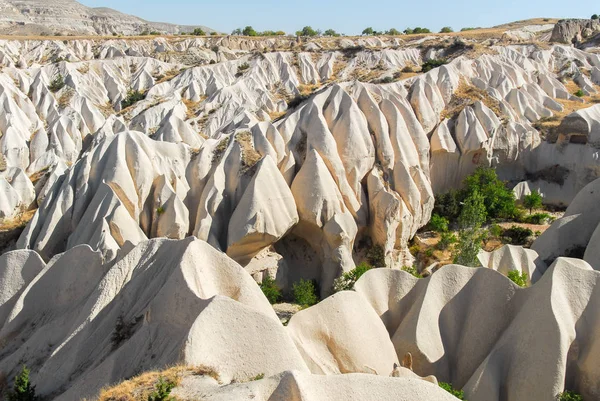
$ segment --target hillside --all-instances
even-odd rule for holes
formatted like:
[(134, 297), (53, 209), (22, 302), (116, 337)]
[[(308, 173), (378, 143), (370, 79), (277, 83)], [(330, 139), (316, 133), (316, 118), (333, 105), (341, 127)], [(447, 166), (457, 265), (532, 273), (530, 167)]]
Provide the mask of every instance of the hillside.
[[(174, 34), (193, 31), (197, 27), (151, 22), (107, 8), (91, 8), (83, 5), (74, 0), (0, 0), (0, 34), (21, 35), (102, 35), (109, 36), (114, 34), (131, 35), (155, 31), (163, 33)], [(207, 32), (211, 32), (212, 28), (202, 27)]]

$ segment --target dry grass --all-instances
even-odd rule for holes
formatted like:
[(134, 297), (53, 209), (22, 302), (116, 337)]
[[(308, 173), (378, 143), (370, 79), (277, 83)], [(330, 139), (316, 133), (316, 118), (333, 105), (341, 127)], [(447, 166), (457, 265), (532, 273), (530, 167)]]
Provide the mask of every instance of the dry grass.
[(317, 84), (302, 84), (298, 86), (298, 88), (300, 96), (304, 96), (307, 97), (311, 95), (317, 90), (319, 89), (319, 85)]
[(242, 152), (242, 160), (243, 166), (242, 171), (247, 172), (253, 167), (260, 161), (262, 157), (260, 153), (256, 151), (253, 145), (252, 134), (248, 131), (242, 131), (244, 132), (237, 133), (235, 137), (236, 142), (240, 145)]
[(214, 369), (203, 366), (194, 367), (194, 366), (177, 365), (160, 372), (155, 371), (151, 372), (147, 372), (131, 379), (122, 382), (113, 387), (102, 389), (96, 401), (147, 401), (150, 394), (154, 391), (155, 387), (160, 378), (168, 382), (174, 383), (176, 386), (180, 384), (183, 378), (187, 376), (208, 376), (220, 383), (220, 379), (218, 374)]
[(115, 114), (115, 111), (112, 104), (108, 101), (103, 105), (96, 105), (96, 106), (100, 111), (103, 115), (105, 117), (107, 117), (113, 114)]
[[(4, 156), (1, 152), (0, 155), (0, 172), (5, 171), (7, 168), (7, 164)], [(0, 135), (0, 139), (2, 137), (1, 133)]]
[(158, 75), (154, 77), (156, 81), (155, 84), (158, 84), (172, 80), (174, 78), (179, 75), (181, 71), (178, 69), (172, 69), (168, 71), (163, 75)]
[(75, 91), (71, 88), (66, 88), (58, 99), (58, 104), (60, 109), (64, 109), (69, 106), (70, 103), (75, 94)]
[(34, 216), (37, 209), (24, 212), (11, 219), (0, 219), (0, 232), (8, 232), (19, 229), (24, 228)]
[(76, 70), (82, 74), (86, 74), (88, 73), (90, 69), (89, 64), (84, 64)]
[(481, 101), (499, 117), (503, 117), (500, 106), (500, 102), (492, 97), (484, 90), (478, 88), (468, 83), (463, 79), (461, 79), (459, 86), (452, 96), (451, 100), (443, 111), (441, 116), (443, 119), (447, 118), (449, 119), (457, 117), (463, 109), (474, 104), (479, 101)]
[(199, 110), (200, 105), (204, 99), (199, 100), (201, 101), (195, 102), (188, 99), (182, 98), (182, 101), (185, 105), (187, 109), (186, 112), (186, 120), (188, 120), (192, 119), (196, 117)]

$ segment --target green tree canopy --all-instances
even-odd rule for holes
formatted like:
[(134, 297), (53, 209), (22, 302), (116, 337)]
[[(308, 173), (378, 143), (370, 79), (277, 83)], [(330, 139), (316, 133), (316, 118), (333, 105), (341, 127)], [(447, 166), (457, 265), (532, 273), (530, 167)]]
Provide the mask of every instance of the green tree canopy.
[(523, 205), (530, 211), (530, 215), (532, 213), (533, 209), (538, 209), (542, 206), (543, 200), (543, 198), (539, 191), (535, 190), (530, 194), (525, 196), (523, 201)]
[(243, 30), (242, 32), (244, 36), (258, 36), (258, 33), (256, 32), (252, 26), (246, 26)]
[(372, 27), (369, 27), (367, 28), (362, 31), (362, 35), (373, 35), (375, 31), (374, 31)]

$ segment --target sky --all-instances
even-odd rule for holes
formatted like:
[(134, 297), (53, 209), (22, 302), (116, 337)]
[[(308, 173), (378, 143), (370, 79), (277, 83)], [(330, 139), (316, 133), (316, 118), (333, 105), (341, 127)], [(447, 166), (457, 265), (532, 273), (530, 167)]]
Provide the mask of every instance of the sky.
[(464, 27), (488, 27), (514, 21), (539, 17), (568, 18), (589, 18), (593, 14), (600, 14), (600, 2), (593, 0), (566, 1), (562, 0), (429, 0), (425, 1), (387, 0), (370, 1), (360, 0), (302, 0), (298, 1), (280, 0), (78, 0), (89, 7), (108, 7), (152, 21), (192, 25), (204, 25), (221, 32), (229, 33), (236, 28), (251, 25), (257, 30), (282, 30), (290, 34), (307, 25), (323, 30), (330, 29), (349, 35), (360, 34), (364, 28), (371, 26), (376, 30), (387, 30), (393, 27), (402, 31), (408, 27), (420, 26), (436, 31), (445, 26), (458, 30)]

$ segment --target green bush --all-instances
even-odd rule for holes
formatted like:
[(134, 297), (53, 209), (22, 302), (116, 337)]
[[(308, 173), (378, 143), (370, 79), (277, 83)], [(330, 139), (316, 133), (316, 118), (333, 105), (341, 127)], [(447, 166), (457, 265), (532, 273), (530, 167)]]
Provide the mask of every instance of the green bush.
[(541, 194), (536, 190), (535, 190), (530, 193), (530, 194), (525, 196), (524, 198), (523, 205), (528, 209), (529, 209), (530, 214), (532, 213), (533, 209), (538, 209), (542, 206), (543, 198)]
[(445, 250), (449, 248), (452, 245), (458, 242), (458, 240), (456, 236), (452, 233), (448, 232), (442, 232), (441, 235), (440, 240), (436, 246), (438, 250)]
[(552, 222), (554, 219), (550, 214), (546, 213), (537, 213), (526, 217), (523, 220), (524, 223), (537, 225), (546, 224)]
[(432, 69), (437, 68), (443, 65), (447, 64), (447, 60), (443, 59), (432, 59), (424, 62), (421, 69), (423, 73), (425, 73), (432, 70)]
[(171, 390), (176, 387), (176, 384), (170, 381), (166, 380), (162, 377), (159, 377), (158, 381), (155, 385), (155, 391), (151, 393), (148, 397), (148, 401), (176, 401), (175, 397), (170, 397)]
[(492, 224), (489, 229), (489, 232), (491, 236), (497, 238), (501, 238), (504, 232), (504, 229), (500, 226), (497, 224)]
[(53, 93), (55, 93), (61, 90), (65, 85), (64, 77), (60, 74), (56, 77), (56, 78), (52, 80), (48, 88)]
[(394, 28), (392, 28), (385, 32), (386, 35), (395, 36), (401, 35), (403, 33), (398, 30)]
[(458, 222), (460, 229), (457, 245), (454, 250), (454, 263), (471, 267), (476, 267), (480, 265), (477, 257), (482, 245), (483, 240), (486, 236), (485, 232), (480, 229), (486, 218), (486, 211), (484, 203), (484, 197), (476, 189), (465, 201)]
[(401, 269), (404, 271), (412, 275), (417, 278), (422, 278), (422, 276), (418, 273), (417, 269), (413, 266), (405, 266)]
[(457, 398), (461, 400), (465, 400), (464, 395), (464, 391), (455, 390), (452, 385), (452, 384), (449, 383), (439, 382), (439, 386)]
[(599, 18), (599, 16), (597, 14), (593, 14), (591, 17), (592, 20), (598, 20)]
[(234, 76), (238, 77), (242, 76), (250, 67), (250, 65), (246, 62), (244, 62), (244, 63), (238, 66), (236, 75)]
[(521, 287), (527, 287), (527, 283), (528, 277), (527, 273), (523, 273), (521, 274), (516, 270), (512, 270), (508, 273), (507, 277), (516, 284)]
[(503, 241), (515, 245), (525, 245), (530, 237), (533, 236), (533, 231), (530, 229), (517, 226), (512, 226), (512, 227), (504, 231), (503, 236)]
[(275, 279), (274, 279), (267, 275), (267, 276), (263, 278), (262, 282), (260, 285), (261, 290), (265, 296), (271, 304), (275, 304), (281, 300), (282, 296), (281, 291), (277, 285)]
[(304, 307), (308, 307), (314, 305), (318, 303), (318, 297), (316, 291), (316, 287), (313, 281), (301, 279), (301, 280), (293, 285), (292, 290), (294, 301), (295, 303)]
[(368, 35), (366, 36), (373, 35), (375, 32), (372, 27), (369, 27), (367, 28), (362, 31), (362, 35)]
[(450, 27), (443, 27), (440, 31), (440, 33), (452, 33), (453, 31), (454, 30)]
[(439, 233), (443, 233), (448, 231), (449, 227), (449, 221), (448, 219), (437, 214), (433, 214), (429, 223), (429, 226), (431, 230)]
[(121, 105), (122, 109), (125, 109), (131, 106), (140, 101), (145, 99), (146, 96), (144, 92), (136, 90), (130, 89), (127, 93), (127, 94), (124, 100), (122, 100)]
[(243, 29), (242, 34), (245, 36), (258, 36), (258, 34), (254, 29), (252, 26), (247, 26)]
[(462, 196), (460, 192), (455, 190), (452, 190), (444, 194), (437, 195), (435, 199), (435, 204), (433, 212), (438, 215), (452, 221), (456, 220), (460, 214), (461, 207), (460, 204), (462, 201)]
[(9, 392), (7, 396), (9, 401), (34, 401), (39, 400), (35, 393), (35, 386), (32, 385), (29, 377), (30, 373), (29, 369), (25, 366), (23, 366), (22, 370), (17, 376), (14, 383), (13, 390)]
[(337, 292), (344, 291), (348, 291), (353, 289), (355, 284), (362, 275), (373, 268), (373, 266), (363, 262), (354, 269), (350, 271), (345, 273), (340, 277), (334, 281), (334, 291)]
[(301, 30), (296, 32), (296, 36), (310, 37), (314, 37), (319, 35), (319, 31), (315, 30), (310, 26), (306, 26)]
[(580, 97), (580, 98), (585, 96), (585, 92), (581, 89), (577, 90), (574, 94), (575, 96)]
[(199, 28), (196, 28), (192, 33), (193, 35), (198, 36), (205, 36), (206, 34), (206, 33), (203, 29)]
[(368, 260), (370, 265), (376, 267), (386, 267), (385, 252), (382, 246), (378, 245), (373, 245), (368, 251), (366, 256)]
[(583, 401), (583, 397), (580, 395), (574, 392), (570, 391), (566, 391), (560, 394), (559, 393), (558, 400), (561, 401)]
[(336, 32), (336, 31), (332, 29), (329, 29), (324, 32), (324, 36), (337, 37), (341, 36), (340, 35), (340, 34)]

